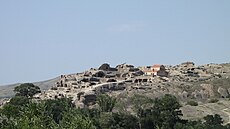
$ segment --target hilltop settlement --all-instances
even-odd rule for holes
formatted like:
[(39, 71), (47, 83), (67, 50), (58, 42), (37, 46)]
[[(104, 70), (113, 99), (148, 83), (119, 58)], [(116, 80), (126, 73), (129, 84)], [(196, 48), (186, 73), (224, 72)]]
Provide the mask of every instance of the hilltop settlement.
[(204, 101), (210, 98), (217, 96), (223, 98), (229, 97), (230, 91), (230, 87), (224, 86), (216, 86), (212, 81), (219, 79), (227, 79), (230, 72), (229, 65), (225, 64), (220, 65), (216, 64), (209, 64), (201, 66), (197, 66), (192, 62), (186, 62), (179, 65), (173, 66), (166, 66), (158, 64), (152, 65), (153, 66), (138, 67), (128, 64), (122, 64), (112, 67), (108, 63), (103, 64), (98, 68), (92, 68), (89, 70), (80, 73), (64, 75), (60, 75), (58, 81), (48, 90), (34, 96), (34, 98), (39, 99), (52, 99), (66, 97), (71, 97), (76, 105), (80, 107), (89, 106), (95, 105), (96, 95), (102, 93), (106, 93), (117, 96), (124, 93), (127, 95), (137, 93), (146, 95), (150, 97), (157, 97), (161, 96), (165, 94), (172, 94), (182, 100), (193, 99)]
[[(117, 98), (119, 101), (128, 104), (125, 106), (129, 107), (127, 100), (128, 97), (138, 94), (151, 98), (161, 97), (166, 94), (171, 94), (177, 97), (183, 105), (182, 110), (185, 118), (190, 119), (195, 119), (204, 116), (208, 114), (217, 113), (222, 115), (226, 123), (229, 123), (229, 113), (225, 108), (230, 106), (226, 99), (230, 97), (230, 63), (220, 64), (209, 64), (197, 66), (192, 62), (185, 62), (174, 66), (159, 64), (154, 64), (147, 66), (136, 67), (133, 65), (125, 63), (112, 67), (107, 62), (96, 68), (92, 68), (83, 72), (74, 74), (61, 75), (49, 84), (46, 82), (39, 85), (43, 90), (42, 92), (34, 95), (33, 98), (37, 101), (41, 100), (61, 98), (65, 97), (70, 98), (76, 107), (85, 108), (83, 107), (92, 108), (96, 106), (96, 101), (97, 95), (104, 93), (108, 94)], [(195, 107), (186, 104), (186, 102), (193, 100), (199, 103), (199, 105)], [(214, 98), (220, 100), (219, 103), (210, 103), (208, 102)], [(3, 101), (2, 104), (6, 103), (8, 101)], [(130, 108), (126, 110), (132, 112)]]

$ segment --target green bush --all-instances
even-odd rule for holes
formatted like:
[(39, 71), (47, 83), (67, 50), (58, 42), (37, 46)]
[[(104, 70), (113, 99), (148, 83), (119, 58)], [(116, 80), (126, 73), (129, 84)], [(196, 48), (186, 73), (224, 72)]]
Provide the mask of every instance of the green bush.
[[(26, 96), (17, 96), (11, 99), (9, 103), (5, 105), (0, 108), (0, 129), (70, 129), (129, 129), (230, 129), (230, 124), (226, 125), (221, 125), (223, 124), (223, 120), (219, 114), (212, 115), (208, 115), (204, 117), (203, 122), (201, 120), (197, 121), (185, 120), (180, 117), (183, 115), (180, 109), (181, 106), (179, 102), (176, 97), (168, 94), (160, 98), (153, 99), (152, 105), (145, 107), (140, 107), (135, 114), (128, 113), (116, 111), (117, 112), (112, 112), (113, 107), (116, 101), (116, 99), (104, 94), (97, 98), (100, 106), (99, 109), (81, 108), (83, 109), (77, 108), (72, 104), (71, 98), (65, 98), (50, 100), (32, 101)], [(192, 100), (187, 102), (187, 104), (191, 105), (195, 105), (198, 103)], [(139, 103), (143, 102), (136, 96), (135, 101), (133, 102)], [(215, 102), (219, 101), (216, 99), (212, 99), (209, 101)]]
[(191, 100), (192, 101), (188, 101), (186, 105), (197, 106), (198, 106), (198, 102)]
[(218, 99), (211, 99), (207, 102), (211, 103), (215, 103), (219, 101)]

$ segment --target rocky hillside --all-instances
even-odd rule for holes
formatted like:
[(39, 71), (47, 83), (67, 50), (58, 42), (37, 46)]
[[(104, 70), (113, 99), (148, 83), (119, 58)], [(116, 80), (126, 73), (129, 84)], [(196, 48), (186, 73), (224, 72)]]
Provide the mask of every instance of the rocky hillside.
[(180, 65), (172, 66), (165, 66), (164, 70), (169, 74), (165, 75), (147, 75), (146, 72), (149, 67), (134, 67), (133, 65), (123, 64), (119, 65), (112, 69), (109, 64), (104, 64), (97, 69), (91, 69), (87, 71), (81, 73), (65, 75), (61, 75), (52, 88), (38, 96), (42, 99), (47, 99), (66, 96), (75, 98), (79, 93), (83, 96), (90, 93), (95, 94), (106, 92), (111, 92), (115, 91), (131, 93), (134, 92), (140, 93), (144, 93), (151, 97), (155, 97), (160, 96), (167, 93), (177, 96), (180, 100), (195, 99), (202, 101), (206, 100), (213, 97), (223, 98), (227, 98), (229, 96), (230, 88), (229, 80), (230, 70), (230, 64), (211, 64), (199, 66), (195, 66), (193, 62), (187, 62)]
[[(126, 64), (118, 65), (114, 68), (107, 64), (103, 64), (98, 68), (93, 68), (84, 72), (75, 74), (63, 75), (54, 79), (43, 82), (34, 83), (46, 91), (34, 96), (37, 99), (51, 99), (65, 97), (71, 97), (76, 106), (81, 107), (94, 107), (97, 94), (106, 93), (116, 97), (119, 101), (117, 108), (121, 107), (131, 112), (132, 108), (129, 104), (129, 98), (135, 95), (140, 95), (151, 98), (159, 97), (165, 94), (172, 94), (178, 98), (183, 106), (182, 109), (185, 118), (192, 119), (198, 119), (205, 115), (215, 113), (220, 114), (223, 116), (226, 123), (230, 121), (230, 111), (228, 108), (230, 105), (230, 101), (227, 100), (230, 96), (230, 64), (210, 64), (197, 66), (192, 62), (187, 62), (174, 66), (153, 65), (153, 66), (136, 67), (132, 65)], [(16, 85), (12, 85), (7, 87), (0, 87), (1, 97), (4, 97), (13, 95), (12, 89)], [(185, 105), (189, 101), (194, 101), (198, 103), (198, 106)], [(214, 99), (218, 99), (214, 104), (209, 102)]]

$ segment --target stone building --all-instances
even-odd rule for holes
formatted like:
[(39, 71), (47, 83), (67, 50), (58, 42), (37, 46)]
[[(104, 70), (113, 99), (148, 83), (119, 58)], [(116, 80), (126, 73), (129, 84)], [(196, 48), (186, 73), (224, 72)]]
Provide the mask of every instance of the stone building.
[(168, 76), (168, 72), (165, 70), (165, 66), (163, 65), (155, 64), (157, 65), (154, 65), (150, 67), (146, 67), (146, 68), (147, 69), (143, 70), (145, 74), (145, 75), (150, 76), (156, 76), (167, 77)]

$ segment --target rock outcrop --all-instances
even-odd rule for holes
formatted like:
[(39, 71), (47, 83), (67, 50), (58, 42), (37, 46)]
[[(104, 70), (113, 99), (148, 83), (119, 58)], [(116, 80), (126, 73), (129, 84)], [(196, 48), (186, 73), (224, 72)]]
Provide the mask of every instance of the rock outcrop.
[[(192, 62), (186, 62), (179, 65), (173, 66), (165, 66), (164, 69), (168, 74), (168, 76), (164, 77), (152, 75), (148, 75), (143, 71), (149, 66), (141, 67), (136, 67), (132, 65), (126, 64), (117, 65), (115, 68), (111, 67), (108, 63), (103, 64), (98, 68), (91, 68), (91, 69), (81, 73), (65, 75), (61, 75), (55, 85), (51, 89), (44, 92), (40, 94), (33, 96), (37, 99), (52, 99), (64, 97), (71, 97), (76, 106), (80, 107), (91, 106), (95, 104), (97, 94), (106, 93), (117, 94), (124, 93), (129, 94), (144, 93), (147, 95), (152, 95), (149, 97), (155, 97), (160, 96), (164, 94), (172, 94), (176, 96), (181, 100), (194, 99), (200, 100), (204, 101), (211, 97), (215, 97), (217, 92), (224, 98), (229, 97), (230, 87), (227, 88), (227, 89), (220, 86), (216, 90), (211, 82), (213, 80), (221, 78), (228, 78), (228, 72), (230, 73), (225, 66), (211, 64), (209, 65), (197, 66)], [(225, 70), (226, 72), (222, 71)]]
[(217, 91), (218, 91), (218, 92), (221, 96), (223, 98), (229, 97), (227, 96), (229, 95), (227, 90), (221, 87), (219, 87)]

